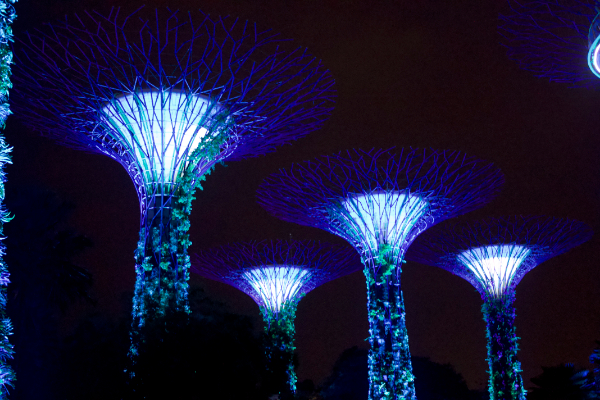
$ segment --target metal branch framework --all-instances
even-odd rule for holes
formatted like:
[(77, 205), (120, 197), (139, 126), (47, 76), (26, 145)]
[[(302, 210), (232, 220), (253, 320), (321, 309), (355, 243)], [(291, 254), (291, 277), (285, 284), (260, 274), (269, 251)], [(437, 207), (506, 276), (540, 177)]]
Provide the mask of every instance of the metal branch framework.
[(123, 165), (137, 188), (141, 212), (140, 240), (135, 254), (137, 278), (134, 301), (131, 356), (136, 357), (140, 331), (148, 318), (162, 317), (171, 310), (188, 312), (187, 297), (189, 257), (189, 216), (194, 193), (200, 182), (216, 163), (261, 154), (319, 128), (330, 115), (335, 95), (332, 77), (316, 58), (269, 31), (259, 31), (254, 24), (231, 18), (210, 17), (200, 12), (190, 13), (141, 9), (130, 15), (122, 15), (117, 8), (106, 15), (90, 13), (40, 28), (19, 39), (17, 58), (20, 68), (15, 78), (15, 108), (28, 125), (67, 146), (109, 156)]
[(342, 237), (352, 244), (361, 255), (367, 280), (371, 348), (369, 358), (370, 399), (415, 399), (414, 384), (405, 321), (405, 313), (400, 282), (401, 266), (406, 249), (419, 234), (429, 227), (445, 219), (476, 209), (495, 197), (503, 183), (503, 174), (492, 164), (469, 157), (460, 152), (425, 149), (399, 149), (397, 150), (352, 150), (293, 165), (289, 170), (281, 170), (265, 179), (258, 190), (258, 202), (275, 216), (288, 221), (323, 229)]
[(518, 216), (495, 219), (491, 218), (480, 222), (465, 224), (456, 224), (447, 228), (429, 231), (417, 240), (405, 255), (409, 260), (440, 267), (469, 281), (480, 293), (484, 302), (482, 309), (487, 328), (490, 400), (524, 400), (526, 391), (523, 386), (520, 363), (517, 359), (518, 341), (514, 324), (515, 312), (513, 304), (517, 285), (525, 274), (543, 261), (560, 254), (590, 239), (592, 231), (586, 224), (573, 220), (526, 216)]
[(311, 241), (262, 241), (258, 242), (237, 243), (202, 252), (193, 258), (192, 271), (204, 277), (222, 282), (235, 287), (252, 297), (259, 306), (265, 322), (265, 350), (269, 375), (268, 387), (274, 394), (278, 393), (285, 398), (290, 398), (295, 391), (296, 385), (296, 376), (294, 368), (294, 323), (296, 307), (301, 298), (307, 293), (322, 284), (361, 269), (360, 259), (352, 248)]
[(597, 16), (600, 8), (600, 2), (596, 0), (550, 0), (520, 1), (510, 0), (510, 11), (500, 15), (499, 31), (502, 36), (502, 43), (507, 49), (509, 57), (517, 62), (521, 68), (532, 71), (535, 76), (548, 79), (552, 81), (569, 83), (574, 86), (595, 87), (599, 85), (600, 70), (596, 67), (598, 63), (598, 37), (599, 33)]

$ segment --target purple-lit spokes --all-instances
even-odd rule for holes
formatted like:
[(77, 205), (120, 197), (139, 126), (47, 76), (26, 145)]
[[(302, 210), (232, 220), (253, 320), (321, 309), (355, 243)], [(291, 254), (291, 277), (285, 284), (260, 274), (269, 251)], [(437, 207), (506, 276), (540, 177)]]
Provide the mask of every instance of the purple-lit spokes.
[[(182, 175), (182, 170), (186, 167), (193, 152), (203, 143), (211, 142), (218, 134), (226, 134), (227, 125), (214, 128), (214, 117), (223, 111), (221, 106), (205, 97), (184, 92), (169, 90), (154, 90), (133, 93), (118, 97), (103, 107), (101, 114), (103, 124), (113, 139), (127, 148), (131, 158), (135, 160), (143, 176), (144, 182), (149, 187), (156, 185), (174, 185)], [(230, 117), (229, 125), (234, 123)]]
[(428, 202), (417, 195), (412, 195), (407, 192), (397, 191), (384, 192), (380, 191), (374, 193), (350, 195), (340, 201), (344, 211), (340, 209), (331, 211), (347, 226), (349, 234), (354, 235), (356, 242), (364, 242), (369, 247), (371, 254), (376, 254), (385, 243), (393, 245), (402, 244), (413, 228), (415, 223), (428, 211)]
[(457, 256), (458, 261), (470, 269), (486, 290), (489, 296), (493, 298), (499, 298), (503, 296), (509, 288), (514, 277), (520, 266), (530, 253), (530, 249), (526, 246), (522, 246), (513, 244), (496, 245), (477, 247), (461, 252)]
[(311, 278), (312, 271), (301, 267), (286, 265), (266, 265), (262, 267), (246, 270), (241, 273), (244, 278), (254, 290), (254, 295), (260, 299), (259, 303), (261, 303), (270, 311), (276, 314), (281, 310), (283, 305), (290, 301), (294, 301), (302, 287), (303, 283)]

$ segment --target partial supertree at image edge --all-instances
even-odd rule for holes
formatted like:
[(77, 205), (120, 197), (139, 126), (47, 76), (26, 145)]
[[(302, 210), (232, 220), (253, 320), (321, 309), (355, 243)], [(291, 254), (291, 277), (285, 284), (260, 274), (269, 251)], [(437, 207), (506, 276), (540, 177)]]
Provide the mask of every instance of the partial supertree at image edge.
[[(6, 251), (4, 244), (0, 240), (0, 399), (7, 399), (9, 387), (13, 387), (16, 377), (13, 369), (8, 363), (14, 356), (13, 346), (9, 341), (9, 337), (13, 332), (12, 323), (7, 314), (6, 308), (7, 304), (7, 287), (10, 281), (8, 267), (3, 258)], [(11, 74), (12, 54), (11, 48), (12, 36), (12, 30), (11, 26), (16, 16), (13, 4), (18, 0), (1, 0), (0, 5), (0, 126), (4, 128), (7, 118), (11, 113), (8, 102), (9, 96), (9, 90), (12, 86), (10, 78)], [(5, 165), (11, 163), (10, 153), (13, 149), (6, 143), (4, 135), (0, 133), (0, 237), (4, 238), (2, 234), (4, 224), (10, 221), (11, 217), (3, 202), (5, 197), (5, 184), (8, 179), (4, 170)]]

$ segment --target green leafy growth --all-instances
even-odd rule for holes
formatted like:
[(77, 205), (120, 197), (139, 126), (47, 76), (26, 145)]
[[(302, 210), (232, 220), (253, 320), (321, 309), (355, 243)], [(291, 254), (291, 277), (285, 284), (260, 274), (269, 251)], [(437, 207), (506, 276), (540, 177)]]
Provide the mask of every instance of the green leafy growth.
[[(17, 0), (0, 0), (0, 126), (4, 128), (6, 120), (11, 113), (8, 102), (9, 96), (9, 89), (13, 87), (10, 80), (11, 74), (12, 54), (10, 46), (13, 36), (11, 27), (16, 15), (13, 5)], [(9, 275), (8, 268), (3, 259), (0, 257), (0, 400), (8, 397), (8, 388), (13, 386), (16, 379), (13, 369), (8, 365), (8, 361), (13, 358), (14, 350), (8, 338), (12, 333), (12, 324), (6, 312), (7, 288), (9, 281)], [(11, 162), (10, 153), (12, 149), (5, 141), (4, 135), (0, 134), (0, 237), (3, 237), (3, 225), (12, 219), (4, 206), (6, 174), (3, 166)], [(0, 256), (5, 253), (4, 245), (0, 244)]]
[(485, 301), (482, 310), (486, 324), (486, 329), (489, 375), (489, 388), (490, 400), (525, 400), (526, 394), (521, 375), (521, 365), (517, 358), (518, 346), (518, 339), (514, 322), (516, 316), (513, 304), (515, 295), (508, 295), (501, 298), (490, 298)]
[(401, 264), (404, 262), (398, 251), (387, 244), (381, 244), (372, 262), (368, 260), (362, 260), (365, 266), (364, 271), (367, 283), (368, 305), (368, 314), (370, 330), (369, 342), (371, 346), (368, 357), (369, 373), (369, 400), (415, 400), (414, 378), (408, 343), (408, 336), (406, 327), (404, 303), (400, 283)]
[(297, 377), (295, 371), (294, 361), (296, 348), (294, 344), (295, 338), (295, 320), (297, 305), (300, 298), (296, 298), (287, 301), (281, 305), (281, 310), (276, 313), (264, 307), (259, 308), (265, 322), (264, 335), (264, 343), (266, 363), (267, 379), (266, 387), (275, 394), (279, 394), (281, 399), (287, 399), (292, 398), (296, 390)]
[[(211, 132), (203, 137), (199, 145), (191, 154), (180, 175), (175, 192), (171, 199), (171, 209), (169, 222), (158, 221), (155, 226), (146, 226), (141, 228), (138, 244), (135, 254), (137, 276), (133, 302), (131, 341), (129, 354), (133, 364), (141, 351), (139, 347), (144, 345), (143, 329), (148, 319), (165, 318), (167, 313), (172, 312), (190, 314), (188, 299), (190, 258), (188, 254), (188, 249), (192, 243), (189, 236), (190, 218), (195, 193), (197, 189), (202, 190), (201, 182), (205, 180), (214, 167), (213, 162), (219, 154), (223, 145), (228, 139), (232, 121), (226, 112), (221, 112), (218, 117), (211, 121)], [(133, 369), (129, 371), (130, 377), (135, 377)], [(165, 321), (164, 330), (169, 331)]]

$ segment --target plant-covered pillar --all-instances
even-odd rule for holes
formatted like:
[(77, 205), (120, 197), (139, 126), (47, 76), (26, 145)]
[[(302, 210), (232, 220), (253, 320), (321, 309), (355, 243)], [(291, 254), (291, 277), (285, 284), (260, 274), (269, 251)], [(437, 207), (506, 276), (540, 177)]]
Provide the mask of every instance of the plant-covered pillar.
[[(4, 245), (0, 241), (0, 399), (8, 398), (8, 388), (13, 386), (16, 379), (15, 374), (8, 361), (13, 358), (14, 350), (8, 338), (12, 333), (12, 324), (6, 312), (7, 294), (7, 286), (9, 282), (9, 275), (8, 268), (2, 257), (5, 253)], [(0, 126), (4, 127), (6, 119), (11, 112), (8, 104), (9, 90), (12, 86), (10, 78), (11, 74), (12, 54), (10, 46), (12, 39), (12, 31), (11, 26), (16, 16), (13, 5), (17, 0), (0, 0)], [(4, 166), (11, 161), (9, 153), (12, 149), (5, 141), (4, 136), (0, 133), (0, 237), (2, 237), (3, 225), (11, 219), (3, 203), (5, 195), (4, 183), (6, 182), (6, 175), (4, 171)]]
[(525, 400), (526, 392), (521, 375), (521, 363), (517, 360), (518, 340), (514, 323), (515, 319), (514, 294), (509, 293), (500, 298), (488, 296), (482, 307), (486, 328), (488, 364), (489, 368), (489, 386), (490, 400)]
[[(202, 188), (201, 184), (213, 167), (203, 168), (204, 165), (213, 165), (212, 161), (227, 138), (229, 126), (225, 121), (211, 127), (213, 134), (209, 134), (192, 153), (187, 164), (183, 166), (179, 180), (174, 184), (153, 184), (148, 192), (152, 193), (147, 199), (146, 206), (141, 218), (140, 238), (135, 252), (136, 268), (136, 283), (133, 304), (130, 356), (134, 365), (144, 342), (144, 328), (148, 316), (157, 321), (152, 328), (159, 326), (167, 330), (165, 317), (178, 313), (190, 314), (188, 297), (190, 258), (187, 251), (191, 243), (189, 236), (190, 218), (195, 191)], [(197, 173), (200, 168), (205, 174)]]
[(400, 277), (401, 273), (402, 257), (398, 251), (392, 249), (387, 245), (381, 245), (379, 253), (376, 257), (363, 260), (367, 285), (370, 351), (368, 359), (369, 367), (369, 399), (415, 399), (414, 377), (412, 369), (406, 326), (405, 311)]
[(267, 374), (265, 386), (270, 393), (268, 394), (279, 394), (279, 399), (284, 400), (293, 399), (296, 388), (297, 377), (295, 371), (294, 364), (295, 352), (296, 348), (294, 344), (295, 332), (295, 327), (294, 323), (296, 314), (296, 310), (299, 299), (292, 299), (283, 304), (280, 311), (275, 313), (265, 307), (261, 307), (261, 313), (265, 323), (264, 332), (265, 336), (264, 340), (266, 369)]

